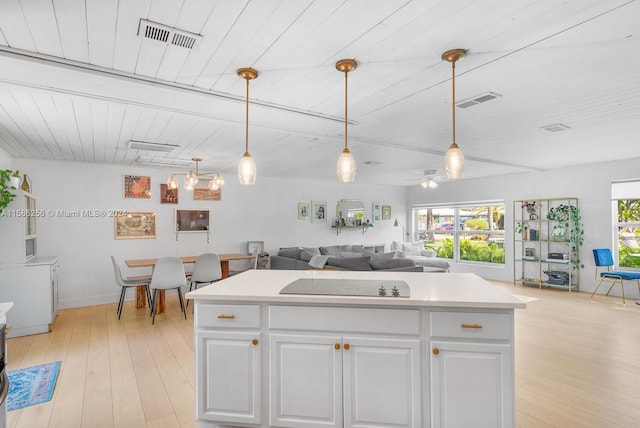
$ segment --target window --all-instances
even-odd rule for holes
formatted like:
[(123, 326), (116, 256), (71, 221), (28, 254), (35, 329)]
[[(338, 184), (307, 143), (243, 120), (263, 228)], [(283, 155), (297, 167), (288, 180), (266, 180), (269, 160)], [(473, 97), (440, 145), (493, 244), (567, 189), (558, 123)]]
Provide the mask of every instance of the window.
[(504, 265), (505, 260), (504, 249), (504, 201), (494, 203), (470, 203), (462, 205), (446, 206), (417, 206), (413, 208), (414, 225), (418, 239), (425, 241), (425, 248), (435, 250), (438, 256), (456, 261), (500, 264)]
[(629, 181), (617, 182), (612, 183), (612, 189), (614, 216), (614, 227), (617, 234), (617, 238), (615, 244), (618, 247), (614, 249), (618, 258), (617, 266), (627, 268), (640, 268), (640, 180), (633, 180)]

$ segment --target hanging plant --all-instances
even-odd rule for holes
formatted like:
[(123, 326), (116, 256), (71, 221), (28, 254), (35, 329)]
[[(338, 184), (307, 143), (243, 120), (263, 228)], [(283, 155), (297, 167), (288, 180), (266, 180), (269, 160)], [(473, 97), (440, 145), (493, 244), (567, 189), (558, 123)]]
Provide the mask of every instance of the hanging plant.
[(560, 204), (559, 206), (550, 208), (546, 219), (559, 222), (554, 227), (552, 234), (553, 238), (566, 240), (573, 245), (575, 249), (583, 245), (583, 236), (584, 232), (578, 207), (570, 205)]
[(16, 186), (11, 184), (11, 177), (19, 178), (19, 171), (13, 171), (8, 169), (6, 170), (0, 170), (0, 215), (3, 211), (16, 196), (16, 194), (11, 190), (17, 190)]

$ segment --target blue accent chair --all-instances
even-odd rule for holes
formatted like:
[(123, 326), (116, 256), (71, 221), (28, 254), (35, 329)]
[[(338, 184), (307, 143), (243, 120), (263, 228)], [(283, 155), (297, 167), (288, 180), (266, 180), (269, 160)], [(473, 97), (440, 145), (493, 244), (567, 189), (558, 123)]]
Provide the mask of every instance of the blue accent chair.
[[(598, 248), (593, 250), (593, 252), (596, 268), (596, 281), (599, 277), (599, 282), (591, 297), (593, 297), (603, 282), (609, 282), (611, 284), (606, 294), (607, 296), (615, 284), (619, 282), (621, 286), (623, 303), (626, 305), (624, 293), (624, 285), (623, 281), (627, 280), (628, 281), (634, 280), (637, 282), (639, 293), (640, 293), (640, 271), (627, 271), (615, 269), (614, 261), (610, 249), (606, 248)], [(600, 270), (605, 268), (607, 270)]]

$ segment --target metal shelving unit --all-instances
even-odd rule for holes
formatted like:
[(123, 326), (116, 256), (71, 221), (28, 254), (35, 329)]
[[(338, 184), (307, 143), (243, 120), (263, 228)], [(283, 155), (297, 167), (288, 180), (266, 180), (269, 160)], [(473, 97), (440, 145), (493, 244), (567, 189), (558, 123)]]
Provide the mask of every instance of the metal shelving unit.
[(575, 219), (570, 214), (566, 220), (558, 220), (559, 213), (572, 210), (579, 210), (578, 199), (572, 197), (558, 198), (515, 200), (513, 204), (514, 222), (514, 284), (562, 289), (570, 291), (579, 291), (580, 245), (577, 239), (581, 239), (581, 232), (577, 238), (571, 231), (576, 229)]

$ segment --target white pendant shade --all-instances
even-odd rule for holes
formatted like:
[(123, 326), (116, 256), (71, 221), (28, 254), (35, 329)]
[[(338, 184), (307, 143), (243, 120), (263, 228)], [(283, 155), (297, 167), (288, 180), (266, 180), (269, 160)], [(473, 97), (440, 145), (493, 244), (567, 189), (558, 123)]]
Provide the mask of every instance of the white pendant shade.
[(457, 179), (462, 177), (464, 172), (464, 156), (462, 151), (455, 143), (450, 146), (445, 155), (445, 167), (447, 178), (452, 179)]
[(245, 152), (238, 165), (238, 179), (241, 185), (251, 185), (255, 184), (256, 176), (256, 166), (255, 162), (249, 153)]
[(171, 176), (167, 181), (167, 187), (170, 189), (177, 189), (178, 187), (178, 183), (177, 179), (173, 176)]
[(348, 148), (345, 148), (340, 155), (338, 159), (337, 166), (337, 176), (339, 181), (345, 183), (354, 182), (356, 174), (356, 163), (354, 158)]

